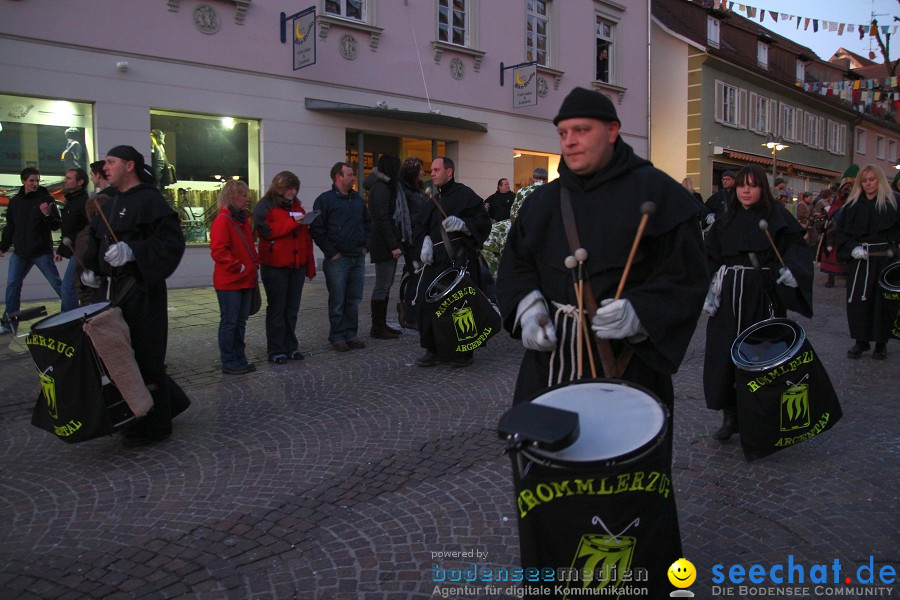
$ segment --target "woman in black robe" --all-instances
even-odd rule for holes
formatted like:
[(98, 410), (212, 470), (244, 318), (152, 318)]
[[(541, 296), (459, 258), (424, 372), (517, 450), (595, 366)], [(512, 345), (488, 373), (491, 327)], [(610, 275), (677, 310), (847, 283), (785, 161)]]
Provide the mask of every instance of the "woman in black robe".
[[(723, 426), (712, 435), (715, 439), (726, 440), (738, 430), (736, 404), (735, 367), (731, 360), (731, 347), (738, 334), (751, 325), (770, 317), (785, 317), (787, 308), (811, 318), (812, 307), (813, 255), (803, 238), (805, 230), (786, 209), (774, 199), (762, 167), (752, 165), (739, 170), (726, 216), (713, 224), (704, 242), (713, 279), (704, 309), (710, 316), (706, 331), (706, 347), (704, 361), (704, 389), (707, 408), (724, 412)], [(762, 219), (786, 265), (781, 265), (761, 224)]]
[(854, 183), (845, 205), (836, 220), (838, 257), (848, 261), (847, 298), (847, 314), (850, 333), (856, 344), (847, 352), (848, 358), (855, 359), (870, 349), (870, 340), (875, 342), (872, 359), (886, 359), (886, 344), (890, 334), (891, 320), (886, 317), (879, 288), (879, 278), (882, 270), (898, 256), (898, 243), (900, 239), (900, 216), (897, 199), (881, 169), (875, 165), (866, 165), (860, 172)]

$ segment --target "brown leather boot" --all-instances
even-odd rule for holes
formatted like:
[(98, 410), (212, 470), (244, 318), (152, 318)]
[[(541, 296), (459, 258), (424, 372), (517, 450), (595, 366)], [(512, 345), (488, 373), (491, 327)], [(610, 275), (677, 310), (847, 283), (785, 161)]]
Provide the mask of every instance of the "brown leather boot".
[(712, 434), (712, 438), (722, 441), (728, 440), (735, 433), (739, 432), (737, 416), (737, 412), (735, 407), (731, 407), (723, 409), (723, 421), (722, 425), (717, 431)]
[(371, 318), (372, 322), (371, 337), (375, 339), (396, 339), (400, 337), (400, 333), (387, 327), (386, 322), (387, 300), (371, 300)]

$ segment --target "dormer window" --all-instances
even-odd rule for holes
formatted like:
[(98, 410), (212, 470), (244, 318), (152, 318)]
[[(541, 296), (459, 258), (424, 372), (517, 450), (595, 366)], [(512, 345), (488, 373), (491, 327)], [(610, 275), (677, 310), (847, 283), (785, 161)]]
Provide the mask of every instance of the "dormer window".
[(768, 55), (769, 45), (762, 41), (758, 41), (757, 46), (757, 60), (759, 68), (768, 69)]
[(796, 62), (796, 80), (799, 82), (805, 82), (805, 68), (806, 64), (804, 60), (798, 59)]
[(720, 24), (719, 20), (712, 16), (708, 16), (708, 21), (707, 40), (710, 46), (717, 48), (719, 47), (720, 39)]

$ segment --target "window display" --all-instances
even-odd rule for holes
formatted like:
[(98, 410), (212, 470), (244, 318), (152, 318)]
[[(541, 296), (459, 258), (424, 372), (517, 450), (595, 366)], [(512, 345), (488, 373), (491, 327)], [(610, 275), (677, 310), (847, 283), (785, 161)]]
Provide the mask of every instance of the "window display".
[(158, 110), (150, 110), (151, 128), (150, 134), (151, 164), (155, 184), (180, 217), (186, 240), (190, 244), (208, 244), (209, 228), (218, 211), (216, 200), (218, 192), (227, 180), (243, 180), (250, 186), (251, 210), (259, 196), (259, 122), (255, 120), (209, 115), (200, 115)]

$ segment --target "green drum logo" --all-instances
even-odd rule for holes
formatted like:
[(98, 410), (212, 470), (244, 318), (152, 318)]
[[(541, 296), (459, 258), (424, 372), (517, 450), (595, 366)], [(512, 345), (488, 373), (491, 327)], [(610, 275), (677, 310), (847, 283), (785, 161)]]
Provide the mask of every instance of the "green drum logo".
[(469, 307), (463, 307), (453, 312), (452, 317), (455, 330), (458, 341), (461, 342), (475, 338), (478, 333), (472, 309)]
[(51, 365), (45, 372), (38, 371), (41, 385), (41, 391), (47, 403), (49, 415), (54, 419), (58, 419), (57, 399), (55, 393), (55, 379), (46, 374), (54, 369)]
[(800, 429), (808, 428), (810, 424), (809, 399), (809, 388), (808, 384), (794, 384), (781, 394), (781, 406), (780, 431), (785, 432)]
[[(630, 527), (639, 525), (640, 519), (636, 517), (617, 537), (608, 530), (600, 517), (594, 516), (591, 524), (600, 524), (606, 532), (605, 534), (583, 534), (569, 570), (577, 571), (582, 579), (582, 588), (589, 588), (593, 590), (601, 590), (607, 588), (611, 597), (616, 589), (620, 588), (624, 577), (630, 568), (637, 538), (623, 535)], [(567, 594), (563, 600), (569, 599)], [(619, 594), (614, 595), (619, 599)]]

